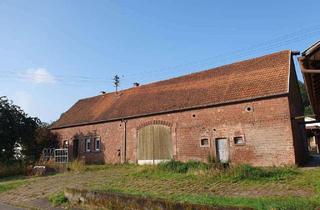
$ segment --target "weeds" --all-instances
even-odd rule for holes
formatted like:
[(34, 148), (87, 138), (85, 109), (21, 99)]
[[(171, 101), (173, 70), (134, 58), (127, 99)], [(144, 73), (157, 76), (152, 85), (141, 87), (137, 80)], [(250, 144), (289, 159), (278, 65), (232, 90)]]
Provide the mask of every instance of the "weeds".
[(50, 203), (54, 205), (55, 206), (66, 204), (68, 201), (69, 200), (65, 197), (64, 193), (60, 192), (61, 193), (54, 194), (49, 197), (49, 199)]
[(68, 168), (70, 171), (79, 172), (77, 173), (82, 172), (86, 170), (85, 162), (82, 160), (76, 160), (72, 161), (72, 162), (68, 164)]
[(232, 167), (228, 170), (226, 172), (223, 177), (231, 178), (234, 182), (246, 180), (272, 180), (277, 181), (284, 180), (288, 178), (292, 177), (298, 174), (298, 172), (295, 168), (291, 167), (277, 167), (265, 168), (255, 167), (245, 164), (241, 165), (237, 165), (239, 166)]
[(209, 167), (208, 164), (202, 163), (204, 162), (193, 161), (189, 161), (185, 163), (179, 161), (171, 160), (169, 161), (160, 163), (157, 166), (159, 169), (164, 170), (171, 172), (180, 173), (186, 173), (190, 170), (208, 170)]

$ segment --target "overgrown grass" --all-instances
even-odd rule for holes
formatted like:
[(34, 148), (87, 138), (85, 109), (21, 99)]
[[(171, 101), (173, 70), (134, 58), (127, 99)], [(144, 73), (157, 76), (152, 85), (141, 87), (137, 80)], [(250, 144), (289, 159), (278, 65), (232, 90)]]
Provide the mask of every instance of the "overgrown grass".
[(68, 169), (75, 172), (82, 172), (86, 170), (85, 162), (82, 160), (75, 160), (69, 163), (68, 164)]
[(27, 180), (19, 179), (18, 180), (8, 181), (1, 181), (0, 179), (0, 193), (10, 190), (17, 188), (27, 183)]
[(227, 168), (222, 165), (218, 164), (208, 164), (201, 162), (193, 161), (183, 162), (172, 160), (171, 161), (163, 162), (155, 166), (144, 166), (141, 170), (134, 174), (136, 176), (149, 176), (153, 175), (170, 176), (174, 176), (175, 173), (181, 174), (196, 175), (201, 175), (210, 176), (214, 178), (229, 180), (233, 182), (246, 181), (279, 181), (288, 179), (297, 176), (299, 172), (296, 167), (255, 167), (245, 164), (241, 165), (231, 166)]
[(54, 194), (49, 197), (49, 200), (52, 205), (57, 206), (65, 204), (69, 201), (68, 200), (65, 196), (63, 192), (58, 193)]
[[(66, 179), (70, 176), (70, 180), (77, 176), (80, 182), (90, 190), (99, 190), (113, 192), (120, 192), (135, 195), (140, 195), (180, 202), (186, 202), (219, 206), (251, 207), (255, 209), (267, 210), (274, 209), (304, 209), (309, 210), (320, 208), (320, 169), (306, 170), (293, 167), (253, 167), (249, 165), (243, 165), (233, 166), (226, 168), (222, 165), (214, 162), (209, 164), (193, 161), (184, 163), (177, 161), (168, 161), (155, 166), (149, 165), (139, 166), (131, 164), (117, 165), (85, 165), (81, 163), (75, 163), (70, 173), (60, 174)], [(51, 202), (55, 205), (59, 205), (66, 202), (63, 194), (57, 194), (50, 196)], [(20, 186), (19, 183), (9, 183), (15, 180), (5, 179), (6, 184), (3, 188), (4, 190), (13, 189)], [(40, 182), (45, 179), (36, 177), (35, 180)], [(82, 175), (86, 180), (81, 180)], [(57, 176), (57, 182), (59, 182), (59, 177)], [(88, 177), (94, 177), (89, 180)], [(74, 171), (82, 173), (74, 173)]]
[[(293, 188), (298, 191), (307, 189), (311, 191), (316, 190), (316, 194), (320, 194), (320, 170), (312, 173), (318, 174), (310, 180), (308, 173), (295, 167), (253, 167), (249, 165), (243, 165), (233, 166), (226, 168), (218, 164), (207, 164), (193, 161), (184, 163), (177, 161), (167, 161), (156, 166), (144, 165), (126, 169), (126, 174), (108, 181), (104, 184), (90, 188), (115, 192), (119, 192), (136, 195), (149, 196), (152, 198), (161, 198), (173, 201), (223, 206), (251, 207), (255, 209), (269, 210), (272, 209), (304, 209), (308, 210), (315, 209), (320, 206), (320, 196), (292, 196)], [(215, 188), (221, 188), (229, 186), (234, 184), (236, 189), (226, 188), (229, 190), (243, 191), (247, 191), (252, 189), (248, 196), (230, 196), (228, 191), (222, 197), (220, 189), (219, 194), (215, 194)], [(265, 187), (270, 185), (274, 186), (274, 192), (275, 196), (269, 193), (267, 197), (263, 195)], [(284, 191), (282, 196), (277, 195), (277, 189)], [(291, 190), (291, 194), (286, 194), (284, 187)], [(253, 193), (259, 189), (263, 190), (258, 194)], [(266, 191), (273, 190), (268, 187)], [(282, 186), (278, 189), (278, 183)], [(316, 183), (311, 182), (316, 179)], [(112, 171), (112, 168), (107, 169)]]
[(157, 166), (159, 169), (166, 170), (170, 172), (181, 173), (186, 173), (191, 170), (207, 170), (209, 169), (209, 165), (202, 162), (194, 161), (189, 161), (185, 163), (179, 161), (171, 160), (169, 161), (160, 163)]
[(216, 196), (188, 194), (161, 194), (139, 191), (140, 190), (120, 189), (112, 188), (105, 191), (109, 192), (120, 193), (140, 196), (152, 198), (159, 198), (175, 202), (184, 202), (197, 204), (217, 206), (226, 207), (242, 207), (251, 208), (259, 210), (314, 210), (320, 208), (320, 201), (315, 199), (304, 198), (294, 197), (260, 197), (256, 198), (244, 197), (238, 197)]
[(289, 178), (291, 178), (299, 174), (299, 173), (296, 168), (292, 167), (271, 167), (267, 168), (255, 167), (249, 165), (243, 164), (245, 165), (240, 165), (233, 167), (232, 166), (229, 170), (225, 170), (224, 177), (229, 178), (233, 181), (235, 182), (247, 180), (251, 180), (262, 181), (271, 180), (276, 181), (285, 180)]

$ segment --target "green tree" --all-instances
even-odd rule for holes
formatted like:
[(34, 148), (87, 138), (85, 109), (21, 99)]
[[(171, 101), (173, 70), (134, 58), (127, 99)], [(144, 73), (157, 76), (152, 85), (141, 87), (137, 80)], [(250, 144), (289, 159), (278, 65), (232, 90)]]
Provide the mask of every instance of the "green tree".
[(17, 147), (21, 147), (21, 153), (24, 160), (29, 161), (36, 161), (39, 157), (43, 148), (55, 143), (53, 142), (58, 142), (58, 137), (50, 132), (47, 125), (42, 123), (38, 118), (34, 118), (29, 116), (18, 106), (13, 104), (13, 102), (8, 100), (7, 97), (0, 97), (0, 163), (7, 163), (16, 160), (16, 152)]
[(307, 92), (306, 88), (304, 83), (300, 81), (298, 81), (299, 85), (300, 92), (302, 97), (302, 101), (304, 106), (304, 114), (307, 115), (312, 115), (314, 114), (311, 106), (310, 103)]

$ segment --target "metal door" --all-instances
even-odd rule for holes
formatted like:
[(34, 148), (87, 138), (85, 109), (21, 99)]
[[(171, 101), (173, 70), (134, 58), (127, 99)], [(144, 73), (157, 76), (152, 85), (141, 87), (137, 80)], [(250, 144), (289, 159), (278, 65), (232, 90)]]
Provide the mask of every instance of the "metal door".
[(216, 139), (216, 148), (217, 160), (222, 163), (228, 163), (229, 161), (229, 150), (228, 139), (224, 138), (218, 138), (220, 139)]

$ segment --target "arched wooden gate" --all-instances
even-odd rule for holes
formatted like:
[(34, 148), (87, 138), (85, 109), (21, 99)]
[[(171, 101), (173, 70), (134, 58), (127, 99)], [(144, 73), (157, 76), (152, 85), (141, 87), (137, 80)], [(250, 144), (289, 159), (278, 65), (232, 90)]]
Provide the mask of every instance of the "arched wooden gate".
[(164, 160), (168, 160), (172, 159), (172, 150), (171, 129), (164, 125), (149, 125), (142, 128), (138, 130), (138, 147), (137, 152), (138, 156), (138, 164), (156, 164)]

